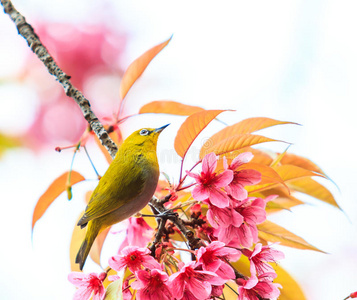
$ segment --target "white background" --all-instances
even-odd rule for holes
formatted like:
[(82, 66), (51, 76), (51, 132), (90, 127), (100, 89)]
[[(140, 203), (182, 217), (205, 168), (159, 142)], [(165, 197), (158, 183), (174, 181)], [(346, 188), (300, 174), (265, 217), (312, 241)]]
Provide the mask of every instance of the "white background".
[[(233, 109), (237, 112), (221, 114), (221, 119), (230, 124), (248, 117), (261, 116), (297, 122), (304, 126), (280, 126), (264, 132), (271, 137), (282, 139), (294, 144), (289, 151), (309, 158), (320, 166), (337, 184), (341, 192), (331, 183), (323, 181), (333, 192), (344, 213), (323, 203), (306, 198), (310, 204), (273, 216), (272, 220), (301, 236), (315, 246), (329, 253), (324, 254), (281, 247), (287, 257), (281, 264), (300, 282), (308, 299), (342, 299), (357, 289), (356, 223), (357, 207), (354, 188), (357, 182), (356, 135), (357, 59), (357, 45), (355, 41), (357, 22), (357, 5), (355, 1), (312, 0), (308, 1), (66, 1), (17, 0), (13, 3), (29, 20), (52, 20), (78, 22), (89, 20), (95, 23), (109, 21), (111, 26), (124, 26), (129, 34), (129, 43), (125, 58), (126, 65), (149, 48), (173, 35), (173, 39), (164, 51), (153, 61), (127, 97), (127, 113), (135, 113), (141, 105), (153, 100), (173, 100), (210, 109)], [(70, 299), (75, 289), (66, 279), (69, 272), (68, 251), (73, 225), (83, 206), (82, 193), (95, 185), (95, 181), (78, 185), (74, 199), (69, 203), (63, 195), (55, 202), (37, 225), (31, 242), (31, 226), (32, 212), (37, 200), (54, 178), (69, 168), (71, 153), (56, 154), (51, 148), (36, 154), (28, 150), (9, 151), (0, 162), (0, 191), (2, 240), (0, 250), (0, 299)], [(36, 102), (26, 86), (26, 93), (10, 84), (0, 85), (0, 130), (14, 132), (29, 124)], [(18, 71), (28, 49), (7, 16), (0, 12), (0, 75), (4, 78)], [(152, 115), (129, 120), (124, 126), (126, 133), (141, 127), (155, 127), (171, 122), (171, 126), (164, 131), (159, 141), (159, 155), (162, 170), (175, 176), (176, 165), (166, 154), (172, 152), (173, 137), (183, 118), (168, 116), (157, 117)], [(84, 155), (79, 155), (74, 167), (88, 178), (96, 178)], [(106, 166), (99, 153), (95, 162), (102, 175)], [(286, 148), (283, 144), (267, 144), (263, 146), (280, 152)], [(212, 124), (201, 138), (222, 127), (222, 124)], [(88, 271), (95, 270), (94, 265), (88, 264)]]

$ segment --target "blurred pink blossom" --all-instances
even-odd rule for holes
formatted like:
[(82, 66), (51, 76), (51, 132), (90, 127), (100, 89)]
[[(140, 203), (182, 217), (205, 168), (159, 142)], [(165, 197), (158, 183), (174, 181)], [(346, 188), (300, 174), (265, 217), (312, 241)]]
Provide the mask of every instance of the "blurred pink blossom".
[(102, 283), (106, 277), (107, 274), (105, 272), (98, 274), (94, 273), (86, 274), (79, 272), (71, 272), (68, 276), (68, 280), (78, 288), (74, 296), (73, 300), (88, 300), (93, 294), (93, 300), (103, 300), (105, 295), (105, 289)]

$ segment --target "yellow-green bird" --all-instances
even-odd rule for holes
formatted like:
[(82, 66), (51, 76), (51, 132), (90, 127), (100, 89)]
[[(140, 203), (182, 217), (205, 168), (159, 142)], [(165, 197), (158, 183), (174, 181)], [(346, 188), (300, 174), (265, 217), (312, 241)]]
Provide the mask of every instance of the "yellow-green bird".
[(77, 225), (83, 228), (87, 226), (86, 236), (82, 244), (76, 257), (76, 261), (82, 269), (94, 241), (98, 234), (107, 227), (124, 220), (136, 213), (145, 207), (152, 197), (156, 189), (159, 177), (159, 168), (156, 151), (158, 138), (159, 135), (169, 124), (159, 128), (148, 128), (139, 130), (132, 133), (123, 143), (120, 147), (113, 161), (93, 192), (84, 214)]

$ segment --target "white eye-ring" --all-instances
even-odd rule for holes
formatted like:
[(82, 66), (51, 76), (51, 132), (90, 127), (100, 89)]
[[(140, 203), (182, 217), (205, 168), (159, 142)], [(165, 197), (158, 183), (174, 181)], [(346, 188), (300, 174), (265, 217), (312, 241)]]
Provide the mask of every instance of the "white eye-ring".
[(143, 129), (138, 133), (143, 136), (150, 134), (149, 133), (149, 131), (147, 129)]

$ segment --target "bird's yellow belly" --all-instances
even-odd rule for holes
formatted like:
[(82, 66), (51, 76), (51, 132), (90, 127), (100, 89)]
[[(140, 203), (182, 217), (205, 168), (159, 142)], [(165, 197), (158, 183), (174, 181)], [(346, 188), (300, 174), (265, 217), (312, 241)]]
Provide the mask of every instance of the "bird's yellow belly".
[(138, 212), (146, 206), (153, 196), (157, 186), (158, 178), (158, 173), (157, 175), (151, 176), (147, 180), (144, 187), (142, 192), (138, 196), (126, 203), (116, 210), (110, 213), (99, 218), (97, 218), (97, 222), (102, 224), (101, 228), (107, 227), (120, 222), (128, 218)]

